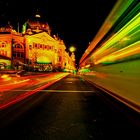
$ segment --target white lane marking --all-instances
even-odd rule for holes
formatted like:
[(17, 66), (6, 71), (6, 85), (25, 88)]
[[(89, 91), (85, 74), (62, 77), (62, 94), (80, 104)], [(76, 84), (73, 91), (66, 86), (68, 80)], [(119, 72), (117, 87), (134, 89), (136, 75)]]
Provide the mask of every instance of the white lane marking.
[[(85, 93), (90, 92), (96, 92), (94, 91), (83, 91), (71, 90), (39, 90), (40, 93), (40, 91), (45, 92), (43, 91), (48, 92), (87, 92)], [(33, 91), (31, 90), (9, 90), (12, 91)]]

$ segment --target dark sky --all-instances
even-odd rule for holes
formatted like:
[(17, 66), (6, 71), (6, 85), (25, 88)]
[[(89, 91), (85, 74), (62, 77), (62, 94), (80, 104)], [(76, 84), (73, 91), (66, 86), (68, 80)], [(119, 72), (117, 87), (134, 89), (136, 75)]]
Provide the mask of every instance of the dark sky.
[(20, 26), (22, 24), (34, 15), (35, 15), (36, 11), (38, 10), (41, 16), (44, 20), (48, 22), (53, 34), (58, 34), (58, 35), (64, 42), (68, 50), (68, 48), (73, 44), (76, 48), (76, 53), (75, 51), (77, 63), (79, 62), (79, 60), (86, 49), (88, 45), (88, 44), (94, 37), (101, 26), (103, 22), (109, 13), (116, 2), (118, 0), (22, 0), (0, 0), (0, 11), (1, 17), (5, 17), (8, 20), (16, 27), (17, 22), (19, 22)]

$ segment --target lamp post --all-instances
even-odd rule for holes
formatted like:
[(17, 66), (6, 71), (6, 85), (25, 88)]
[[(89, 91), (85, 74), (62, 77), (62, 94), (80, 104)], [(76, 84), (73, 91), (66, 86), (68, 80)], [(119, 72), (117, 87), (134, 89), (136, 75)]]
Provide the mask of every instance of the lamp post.
[(71, 57), (73, 62), (75, 63), (75, 56), (74, 51), (75, 53), (76, 49), (74, 46), (71, 46), (69, 49), (69, 50), (71, 53)]
[(71, 57), (73, 65), (73, 73), (76, 74), (75, 65), (75, 56), (74, 51), (75, 53), (76, 49), (74, 46), (71, 46), (69, 49), (69, 50), (71, 53)]

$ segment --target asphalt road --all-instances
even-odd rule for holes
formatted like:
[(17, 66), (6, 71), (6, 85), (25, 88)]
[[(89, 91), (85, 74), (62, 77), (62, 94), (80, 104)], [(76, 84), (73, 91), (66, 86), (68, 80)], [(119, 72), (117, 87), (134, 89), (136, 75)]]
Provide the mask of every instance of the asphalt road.
[(0, 139), (5, 140), (13, 139), (14, 140), (111, 140), (126, 139), (128, 138), (134, 140), (136, 139), (139, 133), (139, 126), (133, 124), (124, 114), (122, 109), (121, 111), (113, 104), (107, 99), (100, 94), (103, 94), (90, 84), (85, 81), (81, 78), (77, 76), (70, 75), (46, 89), (29, 98), (17, 105), (11, 108), (4, 111), (1, 115), (5, 115), (5, 121), (11, 118), (16, 118), (14, 121), (0, 130)]

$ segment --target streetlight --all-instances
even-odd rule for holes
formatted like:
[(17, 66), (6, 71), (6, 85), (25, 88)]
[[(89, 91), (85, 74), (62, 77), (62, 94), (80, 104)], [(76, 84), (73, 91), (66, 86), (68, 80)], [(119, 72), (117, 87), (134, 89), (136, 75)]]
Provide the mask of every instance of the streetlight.
[(75, 56), (74, 52), (76, 51), (76, 48), (73, 46), (72, 45), (69, 49), (70, 53), (71, 51), (71, 56), (73, 64), (73, 73), (76, 74), (75, 63)]
[(71, 46), (69, 49), (69, 50), (71, 53), (71, 57), (74, 63), (75, 63), (75, 56), (74, 51), (75, 53), (76, 49), (74, 46)]
[(75, 52), (76, 48), (73, 46), (72, 45), (69, 49), (70, 52)]

